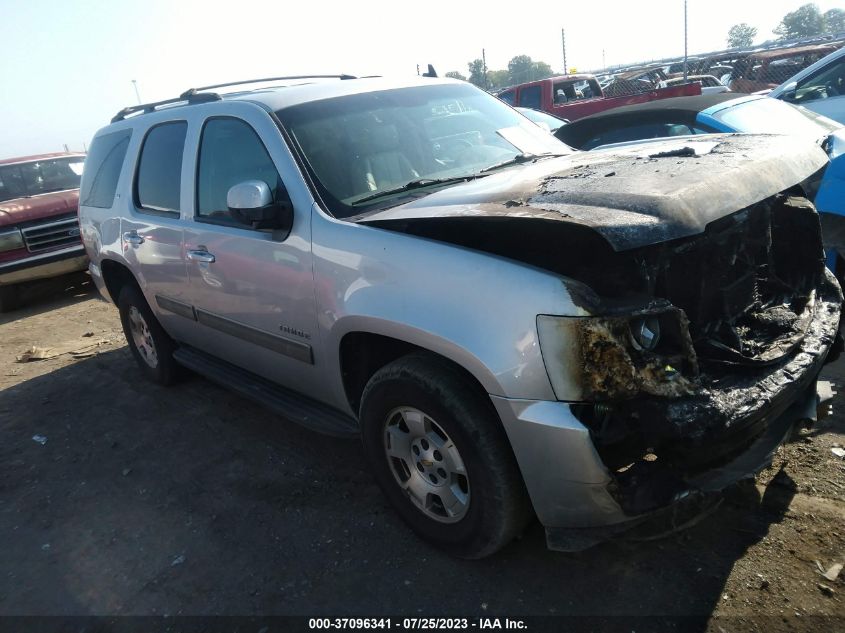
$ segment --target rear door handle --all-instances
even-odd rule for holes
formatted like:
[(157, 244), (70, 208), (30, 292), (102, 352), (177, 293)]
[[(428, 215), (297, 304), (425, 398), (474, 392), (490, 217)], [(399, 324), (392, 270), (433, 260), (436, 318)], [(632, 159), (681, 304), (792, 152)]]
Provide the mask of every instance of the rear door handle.
[(188, 250), (186, 254), (188, 260), (205, 263), (215, 263), (215, 256), (204, 249), (198, 249), (196, 250)]
[(140, 245), (144, 243), (144, 238), (138, 235), (137, 231), (133, 231), (135, 230), (123, 233), (123, 238), (125, 242), (130, 244), (136, 246)]

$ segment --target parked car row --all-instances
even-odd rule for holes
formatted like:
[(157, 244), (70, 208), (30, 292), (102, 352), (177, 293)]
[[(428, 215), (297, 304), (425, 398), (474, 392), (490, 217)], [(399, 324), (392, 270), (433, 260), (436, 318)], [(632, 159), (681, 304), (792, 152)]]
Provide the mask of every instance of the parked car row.
[(758, 52), (737, 60), (733, 64), (727, 84), (733, 91), (751, 93), (763, 90), (771, 90), (797, 73), (837, 50), (842, 46), (838, 44), (813, 45)]
[[(740, 49), (731, 49), (687, 58), (686, 71), (688, 75), (714, 75), (725, 85), (730, 85), (732, 81), (770, 83), (769, 88), (780, 83), (825, 56), (843, 47), (845, 40), (841, 37), (812, 38), (807, 40), (789, 42), (775, 46), (765, 46)], [(647, 68), (659, 68), (670, 78), (683, 77), (685, 64), (682, 59), (671, 63), (651, 64), (621, 69), (615, 73), (641, 71)], [(752, 92), (766, 88), (755, 84), (738, 83), (733, 89), (737, 91)]]
[[(620, 69), (600, 75), (600, 84), (605, 93), (618, 95), (645, 90), (658, 85), (672, 85), (677, 82), (694, 81), (703, 81), (715, 89), (710, 77), (715, 78), (719, 84), (735, 92), (750, 93), (773, 89), (808, 67), (845, 46), (845, 39), (826, 39), (822, 41), (812, 41), (783, 46), (745, 49), (733, 49), (705, 55), (687, 57), (686, 64), (681, 60), (670, 63), (653, 63)], [(687, 79), (683, 79), (685, 70)]]

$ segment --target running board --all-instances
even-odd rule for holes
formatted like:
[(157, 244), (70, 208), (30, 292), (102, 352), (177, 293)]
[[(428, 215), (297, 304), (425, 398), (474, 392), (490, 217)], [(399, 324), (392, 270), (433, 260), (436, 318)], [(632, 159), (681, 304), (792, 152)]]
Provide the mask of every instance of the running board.
[(328, 406), (277, 385), (266, 379), (188, 346), (181, 346), (173, 352), (174, 359), (181, 365), (218, 384), (258, 403), (287, 419), (314, 431), (327, 435), (346, 438), (359, 436), (358, 421)]

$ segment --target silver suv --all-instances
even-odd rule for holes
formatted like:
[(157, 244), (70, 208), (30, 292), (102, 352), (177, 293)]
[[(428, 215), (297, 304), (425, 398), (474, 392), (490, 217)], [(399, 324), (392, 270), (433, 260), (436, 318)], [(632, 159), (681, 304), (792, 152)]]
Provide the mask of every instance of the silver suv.
[(80, 222), (95, 284), (118, 307), (130, 349), (148, 378), (169, 385), (186, 367), (322, 433), (360, 436), (374, 476), (398, 513), (420, 536), (461, 557), (482, 557), (500, 549), (538, 516), (554, 549), (577, 550), (624, 532), (680, 525), (716, 504), (722, 489), (762, 468), (796, 423), (815, 418), (817, 377), (837, 340), (841, 291), (824, 266), (817, 212), (810, 203), (828, 158), (817, 146), (774, 136), (714, 136), (577, 154), (499, 100), (463, 82), (430, 78), (399, 79), (339, 77), (278, 78), (273, 87), (220, 95), (214, 86), (189, 90), (176, 99), (124, 109), (91, 142), (81, 188)]

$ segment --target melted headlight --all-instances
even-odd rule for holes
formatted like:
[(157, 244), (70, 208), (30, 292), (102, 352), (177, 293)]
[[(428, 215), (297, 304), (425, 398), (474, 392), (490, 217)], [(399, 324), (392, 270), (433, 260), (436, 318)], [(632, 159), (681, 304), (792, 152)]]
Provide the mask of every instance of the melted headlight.
[(656, 349), (660, 341), (661, 332), (660, 329), (660, 322), (656, 316), (650, 315), (651, 316), (638, 317), (631, 320), (629, 327), (632, 345), (638, 350), (652, 351)]
[(688, 322), (683, 312), (674, 307), (638, 311), (633, 314), (589, 317), (560, 317), (541, 315), (537, 320), (540, 347), (552, 387), (558, 400), (597, 402), (631, 398), (641, 394), (668, 397), (679, 397), (693, 392), (698, 371), (697, 361), (688, 330)]

